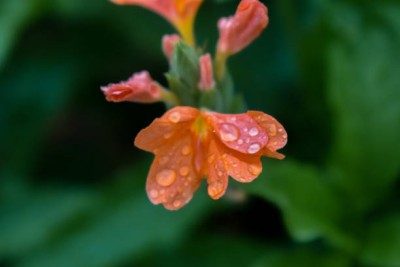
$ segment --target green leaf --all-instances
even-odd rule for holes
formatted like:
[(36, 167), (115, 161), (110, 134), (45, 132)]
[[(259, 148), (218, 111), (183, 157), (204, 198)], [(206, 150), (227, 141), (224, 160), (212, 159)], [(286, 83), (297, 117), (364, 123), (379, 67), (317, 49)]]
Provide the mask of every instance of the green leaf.
[[(398, 73), (400, 66), (400, 55), (397, 50), (400, 45), (400, 20), (383, 15), (388, 13), (388, 5), (379, 5), (375, 8), (366, 9), (353, 7), (346, 4), (338, 4), (331, 14), (341, 14), (339, 18), (332, 16), (331, 24), (339, 36), (330, 46), (328, 50), (328, 65), (329, 71), (328, 82), (330, 101), (335, 120), (335, 139), (333, 147), (332, 168), (337, 175), (338, 182), (348, 195), (354, 206), (353, 212), (363, 212), (369, 208), (375, 206), (391, 191), (400, 171), (400, 144), (398, 140), (400, 133), (400, 81)], [(391, 5), (391, 15), (395, 9), (399, 14), (400, 9), (397, 5)]]
[(352, 251), (356, 245), (354, 240), (340, 229), (344, 219), (341, 208), (342, 203), (340, 199), (329, 183), (324, 173), (310, 166), (285, 159), (284, 161), (271, 164), (264, 163), (265, 170), (256, 181), (249, 185), (250, 191), (265, 198), (274, 203), (281, 209), (284, 216), (285, 222), (292, 236), (299, 241), (311, 241), (321, 237), (326, 239), (332, 244)]
[[(35, 252), (24, 257), (16, 266), (33, 267), (65, 267), (69, 266), (80, 267), (99, 267), (114, 266), (128, 259), (135, 259), (140, 257), (150, 249), (154, 249), (166, 247), (172, 248), (180, 244), (190, 229), (198, 223), (207, 211), (209, 200), (205, 197), (196, 197), (186, 206), (177, 212), (168, 211), (161, 206), (155, 206), (151, 204), (146, 195), (144, 189), (140, 189), (139, 194), (135, 194), (136, 190), (128, 194), (124, 193), (121, 197), (118, 191), (106, 198), (97, 208), (90, 212), (85, 224), (79, 229), (65, 235), (42, 247)], [(140, 172), (133, 171), (128, 173), (130, 179), (137, 180), (146, 177)]]
[(380, 266), (393, 267), (400, 266), (400, 213), (397, 213), (378, 218), (378, 219), (370, 224), (365, 234), (364, 246), (361, 253), (361, 261), (368, 266)]
[(50, 189), (35, 192), (30, 195), (26, 195), (24, 198), (4, 204), (0, 206), (0, 234), (1, 238), (0, 247), (0, 257), (21, 255), (36, 248), (44, 243), (65, 224), (65, 222), (73, 218), (93, 205), (94, 201), (94, 195), (88, 192), (68, 189), (60, 189), (48, 188)]
[(319, 267), (347, 267), (353, 266), (349, 258), (342, 254), (315, 248), (302, 246), (304, 247), (286, 248), (280, 248), (272, 247), (261, 259), (257, 260), (255, 264), (251, 265), (253, 267), (262, 267), (266, 266), (271, 267), (287, 267), (291, 266), (302, 267), (318, 266)]
[(45, 0), (31, 0), (27, 1), (23, 0), (5, 0), (0, 2), (0, 67), (0, 71), (10, 52), (20, 33), (23, 29), (31, 20), (41, 10), (44, 5)]

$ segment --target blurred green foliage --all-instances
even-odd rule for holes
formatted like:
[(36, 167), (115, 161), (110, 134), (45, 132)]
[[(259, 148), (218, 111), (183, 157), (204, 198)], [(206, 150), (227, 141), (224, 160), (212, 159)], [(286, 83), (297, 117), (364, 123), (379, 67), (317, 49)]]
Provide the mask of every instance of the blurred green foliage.
[[(104, 101), (98, 86), (125, 79), (133, 72), (146, 69), (161, 83), (166, 83), (167, 63), (160, 50), (160, 37), (174, 30), (161, 18), (141, 8), (116, 6), (106, 1), (50, 0), (2, 0), (0, 7), (0, 266), (76, 267), (137, 266), (306, 266), (339, 267), (345, 266), (388, 267), (400, 266), (400, 141), (400, 4), (396, 1), (342, 0), (268, 1), (270, 25), (261, 37), (247, 49), (230, 60), (231, 73), (237, 91), (243, 93), (250, 108), (264, 111), (276, 117), (289, 131), (289, 143), (283, 152), (288, 156), (284, 161), (265, 160), (263, 174), (248, 186), (230, 181), (231, 187), (225, 198), (216, 202), (209, 199), (202, 187), (191, 202), (177, 213), (150, 204), (144, 191), (145, 178), (152, 159), (131, 146), (134, 135), (164, 111), (161, 105), (110, 104)], [(199, 42), (213, 51), (217, 35), (216, 20), (233, 13), (238, 1), (205, 1), (195, 24)]]

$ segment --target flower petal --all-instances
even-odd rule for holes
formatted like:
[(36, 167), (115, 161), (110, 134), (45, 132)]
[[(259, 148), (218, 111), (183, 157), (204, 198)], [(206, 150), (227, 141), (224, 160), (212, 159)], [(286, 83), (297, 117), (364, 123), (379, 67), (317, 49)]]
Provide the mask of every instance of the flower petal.
[(222, 156), (222, 160), (223, 160), (229, 175), (236, 180), (240, 182), (245, 182), (245, 183), (253, 181), (260, 174), (262, 170), (262, 166), (260, 156), (245, 155), (235, 152), (226, 151)]
[(224, 145), (236, 151), (246, 154), (258, 154), (267, 143), (268, 137), (264, 130), (247, 114), (230, 114), (208, 113), (209, 117), (211, 120), (217, 135)]
[(210, 143), (209, 149), (207, 157), (207, 171), (208, 193), (210, 197), (216, 200), (223, 196), (227, 188), (228, 182), (228, 174), (224, 162), (222, 161), (221, 154), (222, 154), (215, 141), (213, 139)]
[(188, 203), (199, 186), (202, 178), (196, 173), (193, 164), (193, 158), (194, 152), (192, 149), (192, 142), (189, 130), (185, 131), (181, 132), (181, 136), (177, 136), (175, 139), (165, 145), (157, 151), (156, 155), (148, 175), (147, 180), (146, 189), (148, 196), (152, 203), (157, 204), (163, 204), (166, 209), (172, 210), (176, 210)]
[(269, 140), (265, 148), (266, 149), (264, 153), (266, 156), (273, 157), (281, 159), (285, 156), (275, 151), (280, 149), (286, 145), (287, 141), (287, 134), (284, 128), (276, 119), (269, 115), (262, 112), (256, 111), (248, 111), (247, 114), (253, 118), (265, 131), (268, 135)]
[(180, 136), (184, 130), (190, 128), (190, 125), (196, 117), (198, 113), (197, 109), (190, 107), (175, 107), (167, 112), (160, 118), (155, 119), (149, 126), (141, 130), (136, 137), (134, 143), (135, 146), (141, 149), (149, 152), (153, 152), (161, 147), (165, 144), (170, 142), (178, 135)]

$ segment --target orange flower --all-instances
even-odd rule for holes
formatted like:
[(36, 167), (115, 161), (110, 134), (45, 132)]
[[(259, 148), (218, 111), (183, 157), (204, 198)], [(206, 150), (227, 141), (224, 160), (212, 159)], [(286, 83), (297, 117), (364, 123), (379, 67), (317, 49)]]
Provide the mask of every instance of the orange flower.
[(269, 20), (266, 6), (257, 0), (242, 0), (240, 3), (234, 16), (226, 18), (222, 18), (218, 21), (218, 25), (220, 33), (220, 38), (217, 45), (217, 52), (227, 56), (234, 54), (245, 48), (247, 46), (260, 35), (263, 30), (267, 25)]
[(282, 159), (284, 156), (275, 151), (286, 145), (287, 135), (282, 125), (272, 117), (262, 112), (252, 111), (242, 114), (221, 114), (205, 110), (199, 110), (195, 108), (181, 106), (169, 110), (160, 118), (154, 120), (151, 125), (141, 131), (137, 136), (134, 143), (138, 147), (156, 155), (148, 175), (146, 189), (150, 200), (155, 204), (163, 204), (166, 209), (176, 210), (188, 203), (199, 186), (203, 177), (207, 178), (208, 186), (208, 193), (212, 199), (217, 199), (224, 195), (228, 184), (228, 175), (240, 182), (250, 182), (262, 172), (261, 155)]
[(193, 45), (194, 41), (192, 36), (193, 24), (196, 13), (203, 0), (110, 0), (117, 4), (127, 4), (138, 5), (151, 10), (157, 13), (162, 16), (166, 19), (173, 25), (174, 25), (184, 38), (188, 44)]

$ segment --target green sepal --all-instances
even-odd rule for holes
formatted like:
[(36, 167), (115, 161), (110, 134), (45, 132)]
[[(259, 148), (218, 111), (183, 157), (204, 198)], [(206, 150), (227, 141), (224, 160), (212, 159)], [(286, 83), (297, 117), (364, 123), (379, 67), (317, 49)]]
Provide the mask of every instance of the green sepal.
[(197, 90), (197, 86), (199, 79), (199, 58), (195, 51), (189, 46), (182, 42), (178, 42), (175, 46), (173, 55), (172, 60), (171, 73), (177, 78), (185, 85), (189, 86), (188, 90), (192, 90), (193, 91)]
[(201, 91), (199, 101), (199, 107), (205, 107), (211, 110), (219, 112), (223, 112), (224, 110), (224, 101), (222, 96), (221, 91), (216, 90), (212, 89), (213, 90)]
[(196, 104), (196, 91), (190, 90), (189, 87), (176, 76), (170, 72), (165, 74), (167, 80), (171, 91), (177, 95), (181, 104), (187, 106), (195, 106)]

